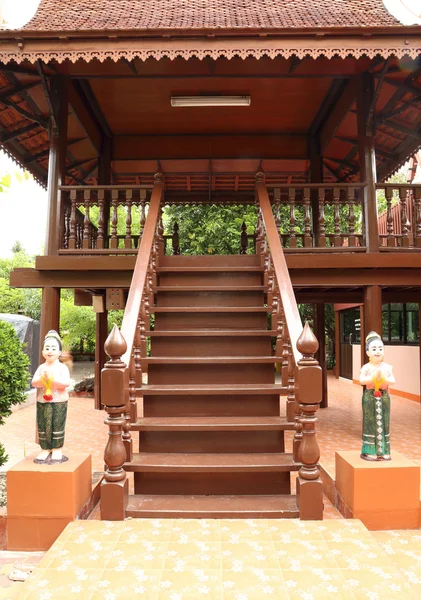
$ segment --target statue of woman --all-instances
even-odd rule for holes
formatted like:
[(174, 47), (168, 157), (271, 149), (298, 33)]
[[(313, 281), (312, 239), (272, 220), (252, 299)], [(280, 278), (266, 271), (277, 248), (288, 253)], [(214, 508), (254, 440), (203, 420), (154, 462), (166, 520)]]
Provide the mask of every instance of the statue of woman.
[(32, 385), (37, 388), (37, 421), (38, 437), (42, 452), (35, 458), (34, 462), (51, 464), (64, 462), (69, 459), (61, 454), (64, 440), (68, 395), (66, 389), (70, 384), (70, 375), (68, 367), (59, 361), (62, 350), (61, 339), (56, 331), (50, 330), (44, 339), (42, 352), (45, 362), (39, 366), (34, 375)]
[(384, 362), (384, 346), (379, 334), (373, 331), (366, 336), (366, 352), (370, 361), (362, 367), (360, 374), (360, 384), (365, 386), (362, 399), (363, 421), (362, 447), (361, 458), (368, 460), (390, 460), (390, 398), (388, 390), (389, 384), (394, 384), (395, 380), (392, 370), (392, 366)]

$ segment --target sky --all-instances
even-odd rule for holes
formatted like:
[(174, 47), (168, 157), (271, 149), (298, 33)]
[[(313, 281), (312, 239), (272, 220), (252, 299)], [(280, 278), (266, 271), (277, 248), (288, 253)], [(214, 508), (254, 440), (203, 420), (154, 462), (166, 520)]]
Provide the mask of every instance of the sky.
[[(40, 254), (44, 243), (47, 208), (47, 198), (46, 191), (39, 186), (33, 179), (19, 181), (15, 174), (20, 170), (4, 153), (0, 151), (0, 177), (7, 173), (12, 173), (12, 179), (10, 188), (0, 194), (0, 222), (2, 226), (2, 233), (0, 237), (0, 257), (10, 256), (13, 245), (18, 239), (30, 254)], [(10, 27), (19, 27), (23, 25), (32, 17), (36, 10), (40, 0), (0, 0), (1, 19)], [(414, 23), (421, 24), (421, 0), (383, 0), (387, 9), (404, 24), (409, 25)]]
[(43, 254), (42, 248), (44, 244), (47, 215), (47, 192), (31, 178), (26, 180), (18, 175), (23, 171), (4, 152), (0, 150), (0, 178), (9, 173), (11, 177), (10, 187), (0, 193), (0, 221), (1, 225), (0, 246), (0, 258), (12, 257), (11, 249), (16, 241), (20, 241), (26, 251), (30, 254)]

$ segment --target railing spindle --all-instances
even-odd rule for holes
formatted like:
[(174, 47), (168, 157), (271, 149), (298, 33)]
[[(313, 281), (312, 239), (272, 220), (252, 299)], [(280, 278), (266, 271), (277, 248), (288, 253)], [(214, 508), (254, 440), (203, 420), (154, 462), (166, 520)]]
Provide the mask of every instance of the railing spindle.
[(240, 247), (240, 254), (245, 255), (247, 252), (248, 243), (247, 228), (247, 227), (244, 221), (241, 226)]
[(414, 192), (415, 212), (415, 246), (420, 249), (421, 246), (421, 188), (416, 188)]
[(172, 238), (172, 247), (173, 255), (180, 255), (179, 232), (178, 234), (179, 228), (177, 222), (174, 223)]
[(127, 250), (132, 248), (132, 233), (131, 229), (132, 223), (132, 190), (128, 189), (125, 193), (126, 193), (126, 206), (127, 210), (126, 221), (126, 234), (124, 242), (124, 246)]
[(355, 235), (355, 189), (349, 186), (348, 191), (349, 222), (349, 227), (348, 246), (353, 247), (357, 246), (357, 239)]
[(310, 189), (305, 187), (303, 192), (304, 210), (304, 247), (312, 247), (311, 226), (310, 201)]
[(295, 228), (296, 221), (295, 210), (295, 188), (289, 188), (289, 195), (290, 217), (289, 240), (289, 248), (297, 248), (297, 242)]
[(410, 223), (408, 219), (407, 212), (407, 203), (406, 205), (407, 197), (407, 193), (408, 191), (406, 187), (400, 187), (399, 190), (401, 213), (402, 242), (402, 247), (409, 248), (409, 241), (410, 243), (409, 237)]
[(111, 193), (111, 204), (112, 210), (111, 227), (111, 231), (110, 248), (117, 249), (118, 247), (117, 226), (118, 222), (118, 202), (119, 192), (117, 189), (113, 189)]
[(89, 249), (90, 245), (89, 241), (90, 225), (90, 190), (84, 190), (84, 204), (85, 214), (84, 219), (83, 238), (82, 245), (83, 249)]
[(326, 247), (325, 223), (325, 188), (318, 188), (319, 200), (319, 247)]
[(69, 249), (76, 249), (76, 224), (77, 226), (76, 217), (76, 204), (77, 194), (76, 190), (71, 190), (70, 193), (71, 208), (70, 223)]
[(99, 212), (98, 217), (98, 229), (97, 244), (97, 248), (102, 249), (104, 248), (104, 242), (105, 236), (104, 227), (105, 217), (104, 213), (105, 205), (105, 193), (103, 189), (99, 189), (97, 197), (98, 199)]
[(387, 215), (386, 219), (387, 225), (387, 247), (393, 247), (397, 244), (395, 243), (394, 230), (394, 225), (392, 207), (393, 189), (389, 187), (386, 187), (385, 194), (387, 206)]
[(340, 188), (333, 188), (333, 196), (334, 218), (334, 246), (339, 248), (342, 244), (342, 239), (340, 233)]

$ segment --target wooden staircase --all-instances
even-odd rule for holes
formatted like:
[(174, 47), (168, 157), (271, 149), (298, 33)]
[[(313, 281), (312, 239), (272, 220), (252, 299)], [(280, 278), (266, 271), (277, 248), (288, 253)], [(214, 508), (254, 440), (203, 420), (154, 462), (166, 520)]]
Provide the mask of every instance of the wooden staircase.
[[(164, 256), (164, 240), (161, 216), (164, 188), (161, 176), (157, 174), (141, 239), (121, 330), (115, 325), (104, 346), (109, 359), (102, 371), (102, 402), (107, 413), (109, 439), (103, 455), (106, 467), (101, 488), (101, 519), (121, 520), (127, 517), (299, 517), (303, 519), (321, 519), (323, 514), (323, 492), (318, 465), (319, 451), (315, 434), (316, 413), (321, 399), (321, 371), (314, 356), (319, 344), (306, 323), (303, 329), (267, 191), (261, 173), (256, 175), (256, 196), (259, 205), (256, 235), (256, 255), (224, 256)], [(298, 470), (296, 497), (291, 495), (291, 474)], [(294, 432), (290, 451), (285, 453), (285, 431)], [(128, 496), (128, 472), (134, 473), (134, 495)], [(275, 363), (282, 363), (282, 384), (275, 381)], [(133, 451), (135, 432), (139, 435), (138, 453)], [(148, 384), (144, 384), (143, 375), (148, 372)], [(272, 349), (272, 338), (276, 338), (275, 353)], [(152, 313), (154, 328), (149, 331)], [(151, 351), (147, 352), (149, 338)]]
[(155, 316), (154, 330), (146, 332), (151, 339), (151, 357), (142, 361), (148, 368), (148, 383), (139, 390), (143, 398), (143, 416), (131, 425), (131, 432), (139, 431), (139, 451), (123, 468), (134, 473), (134, 495), (129, 498), (127, 515), (134, 517), (260, 517), (298, 517), (295, 496), (291, 496), (290, 473), (299, 469), (291, 453), (285, 453), (284, 431), (294, 431), (295, 425), (280, 414), (280, 396), (288, 392), (276, 382), (271, 340), (277, 331), (268, 330), (266, 299), (260, 256), (174, 256), (161, 258), (155, 295), (155, 306), (149, 309)]

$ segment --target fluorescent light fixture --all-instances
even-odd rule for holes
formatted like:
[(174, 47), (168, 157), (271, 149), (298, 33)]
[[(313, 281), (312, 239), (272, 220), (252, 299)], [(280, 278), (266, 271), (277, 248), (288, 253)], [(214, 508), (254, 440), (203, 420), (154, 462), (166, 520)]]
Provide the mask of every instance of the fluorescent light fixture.
[(207, 107), (230, 106), (250, 106), (251, 102), (251, 96), (181, 96), (177, 97), (171, 97), (171, 107)]

